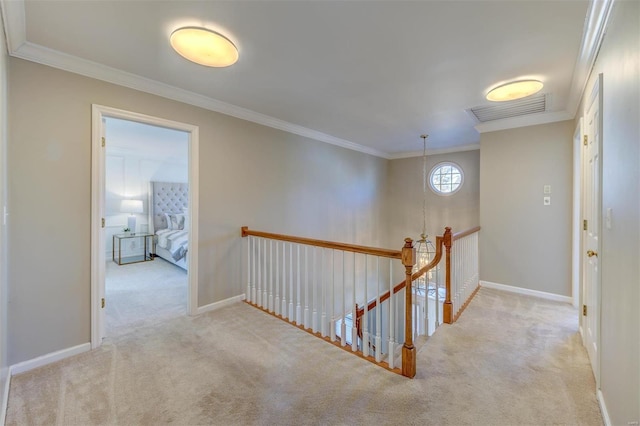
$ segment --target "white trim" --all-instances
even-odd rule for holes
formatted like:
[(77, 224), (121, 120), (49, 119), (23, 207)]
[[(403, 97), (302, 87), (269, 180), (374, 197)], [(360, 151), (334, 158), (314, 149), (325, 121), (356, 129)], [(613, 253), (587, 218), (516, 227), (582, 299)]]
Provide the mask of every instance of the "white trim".
[(104, 291), (105, 246), (103, 229), (100, 224), (101, 219), (104, 215), (104, 168), (105, 152), (101, 145), (101, 137), (103, 130), (102, 122), (104, 117), (116, 118), (183, 131), (189, 133), (189, 221), (190, 225), (188, 279), (188, 288), (187, 311), (188, 315), (196, 315), (198, 310), (198, 234), (199, 164), (199, 130), (198, 126), (114, 108), (92, 104), (92, 222), (91, 267), (91, 344), (92, 348), (100, 347), (104, 328), (104, 320), (100, 306), (100, 300)]
[[(434, 155), (447, 154), (451, 153), (471, 151), (480, 149), (480, 144), (469, 144), (447, 148), (433, 149), (427, 149), (427, 156)], [(391, 160), (418, 157), (423, 157), (423, 151), (410, 151), (412, 152), (397, 153), (388, 155), (387, 158)]]
[(557, 294), (523, 288), (519, 287), (496, 283), (480, 280), (480, 286), (488, 288), (510, 292), (525, 295), (532, 296), (544, 299), (562, 302), (570, 304), (572, 303), (572, 298), (568, 296), (559, 295)]
[(85, 343), (83, 344), (53, 352), (36, 358), (15, 364), (10, 367), (10, 374), (11, 376), (22, 373), (47, 365), (75, 355), (90, 351), (91, 347), (91, 343)]
[(566, 110), (574, 116), (575, 116), (593, 68), (605, 34), (608, 21), (614, 4), (614, 0), (591, 0), (585, 20), (579, 54), (574, 68), (573, 77)]
[(2, 400), (2, 405), (0, 415), (0, 425), (5, 425), (6, 421), (6, 415), (8, 407), (8, 402), (10, 386), (12, 373), (10, 367), (5, 367), (2, 372), (3, 378), (6, 374), (4, 390)]
[(25, 8), (24, 0), (1, 0), (0, 4), (6, 37), (8, 52), (10, 54), (19, 49), (26, 41), (26, 31)]
[(245, 293), (240, 295), (236, 296), (220, 301), (209, 304), (198, 308), (196, 313), (199, 315), (208, 312), (217, 310), (222, 308), (239, 302), (245, 300)]
[(601, 390), (599, 388), (597, 391), (597, 398), (601, 411), (603, 421), (605, 425), (606, 426), (610, 426), (612, 425), (604, 399), (604, 397)]
[(305, 137), (349, 149), (384, 158), (388, 158), (388, 153), (327, 134), (228, 103), (219, 100), (117, 69), (28, 42), (25, 42), (17, 49), (10, 52), (12, 56), (115, 84), (199, 107)]
[(572, 225), (572, 291), (573, 305), (576, 309), (580, 304), (580, 294), (581, 272), (582, 267), (581, 258), (582, 226), (581, 222), (582, 212), (581, 206), (582, 200), (582, 165), (581, 167), (583, 148), (583, 118), (580, 117), (573, 136), (573, 182)]

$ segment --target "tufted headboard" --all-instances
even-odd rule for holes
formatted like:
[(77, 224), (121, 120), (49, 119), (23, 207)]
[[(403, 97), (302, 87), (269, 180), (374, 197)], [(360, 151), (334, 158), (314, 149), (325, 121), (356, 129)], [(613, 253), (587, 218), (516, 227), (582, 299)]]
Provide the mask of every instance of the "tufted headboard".
[(150, 222), (154, 228), (150, 230), (151, 234), (158, 230), (167, 228), (167, 223), (165, 213), (172, 213), (177, 214), (187, 210), (188, 206), (188, 183), (162, 182), (150, 182), (149, 199), (150, 211), (152, 215)]

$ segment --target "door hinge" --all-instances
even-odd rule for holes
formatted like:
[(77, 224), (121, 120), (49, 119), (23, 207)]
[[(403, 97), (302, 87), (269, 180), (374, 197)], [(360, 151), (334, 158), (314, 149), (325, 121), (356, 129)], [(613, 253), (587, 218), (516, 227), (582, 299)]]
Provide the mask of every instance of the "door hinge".
[(587, 305), (583, 305), (582, 310), (582, 314), (583, 316), (587, 316)]
[[(585, 135), (583, 137), (583, 145), (588, 145), (588, 137), (589, 136)], [(103, 140), (104, 142), (104, 137)], [(104, 147), (104, 144), (103, 145)]]
[[(106, 143), (106, 141), (105, 137), (102, 137), (101, 139), (101, 143), (102, 147), (105, 147)], [(586, 145), (586, 142), (585, 143)]]
[(105, 218), (102, 218), (101, 221), (101, 227), (104, 228), (105, 226)]
[(584, 231), (588, 230), (588, 222), (585, 218), (585, 220), (583, 220), (583, 229)]
[(102, 298), (101, 301), (101, 307), (104, 308), (105, 308), (106, 304), (105, 298)]

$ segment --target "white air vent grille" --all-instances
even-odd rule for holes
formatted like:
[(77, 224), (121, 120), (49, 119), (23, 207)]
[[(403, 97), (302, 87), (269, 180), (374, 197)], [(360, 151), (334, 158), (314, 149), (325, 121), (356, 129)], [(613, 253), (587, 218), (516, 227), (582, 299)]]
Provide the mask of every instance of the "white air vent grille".
[(486, 106), (474, 107), (469, 110), (478, 121), (482, 123), (497, 120), (526, 115), (544, 112), (546, 111), (546, 94), (540, 94), (517, 100), (503, 102)]

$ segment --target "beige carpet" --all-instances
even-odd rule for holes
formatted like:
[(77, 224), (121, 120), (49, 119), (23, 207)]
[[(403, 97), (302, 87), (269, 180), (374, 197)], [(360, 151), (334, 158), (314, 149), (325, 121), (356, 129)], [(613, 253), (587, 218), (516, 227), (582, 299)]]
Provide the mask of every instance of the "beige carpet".
[(263, 425), (407, 424), (424, 425), (539, 425), (543, 424), (602, 425), (589, 363), (577, 333), (575, 310), (567, 305), (482, 288), (456, 325), (441, 327), (418, 353), (418, 375), (413, 381), (377, 367), (242, 302), (199, 317), (178, 317), (119, 336), (98, 350), (14, 377), (11, 384), (7, 425), (45, 424), (76, 425), (244, 424)]
[(154, 261), (120, 265), (110, 261), (106, 263), (105, 291), (106, 303), (106, 339), (128, 333), (140, 327), (151, 325), (173, 318), (186, 315), (187, 295), (187, 272), (180, 268), (158, 257)]

